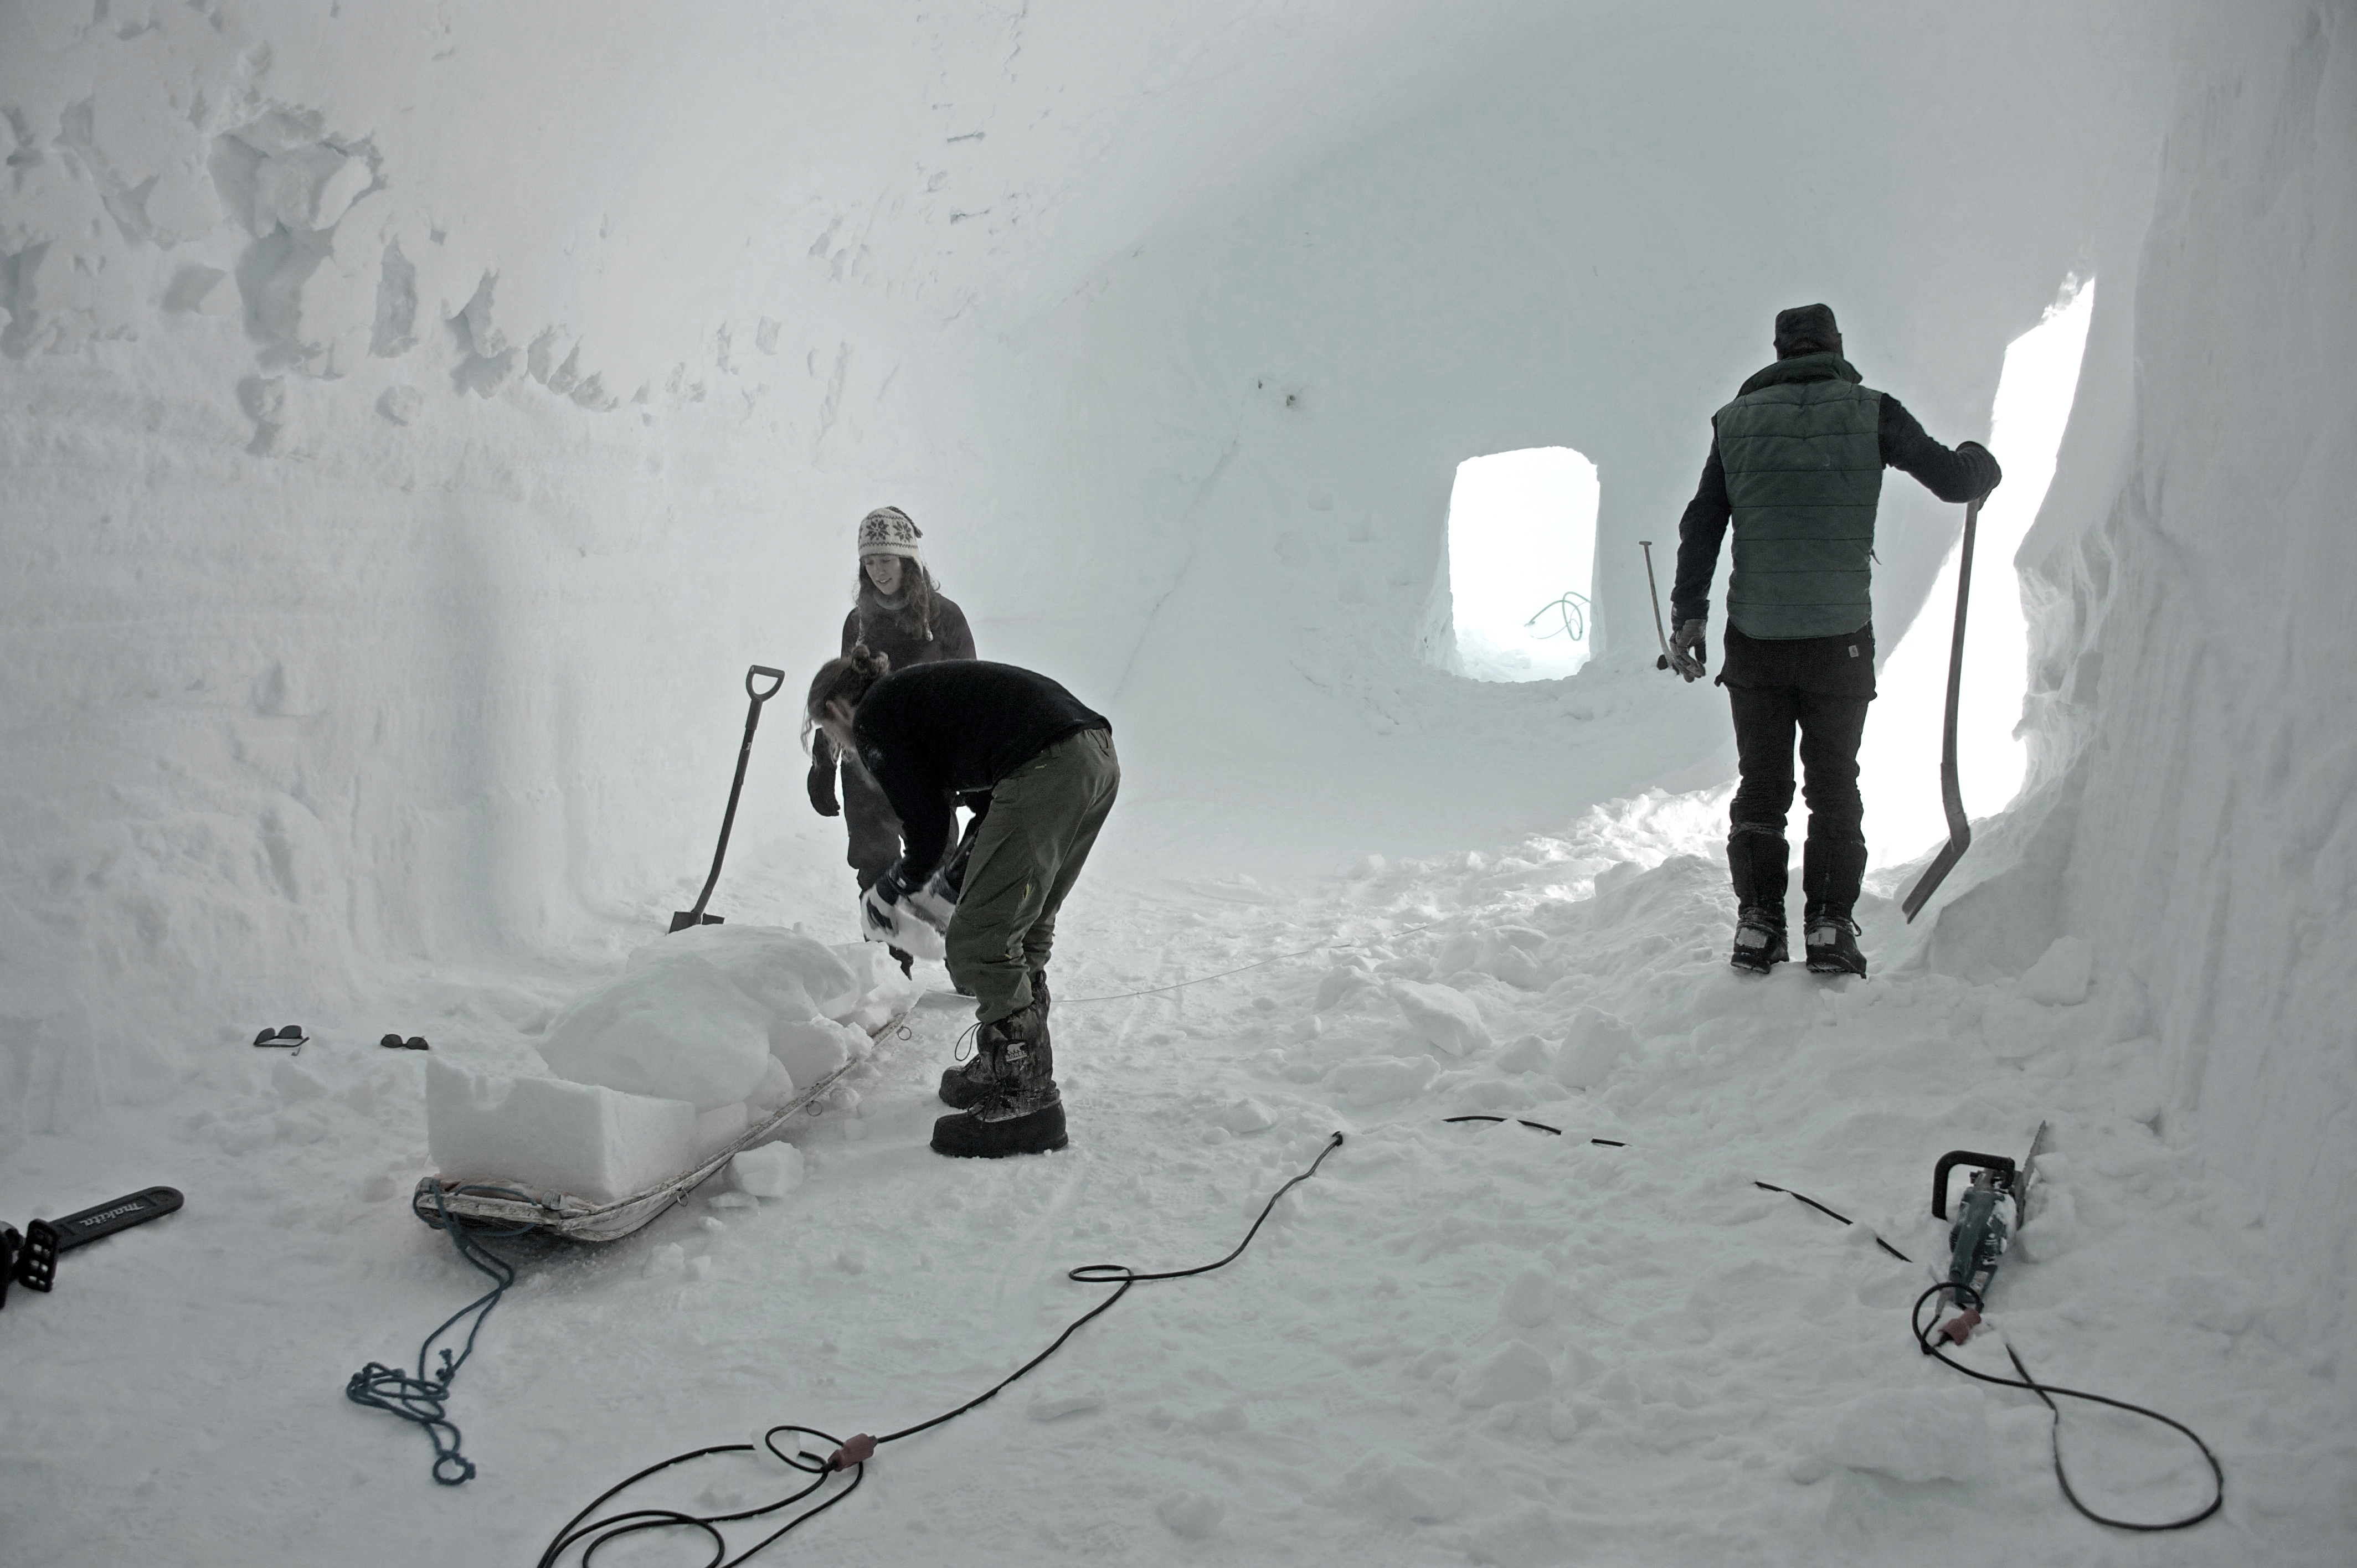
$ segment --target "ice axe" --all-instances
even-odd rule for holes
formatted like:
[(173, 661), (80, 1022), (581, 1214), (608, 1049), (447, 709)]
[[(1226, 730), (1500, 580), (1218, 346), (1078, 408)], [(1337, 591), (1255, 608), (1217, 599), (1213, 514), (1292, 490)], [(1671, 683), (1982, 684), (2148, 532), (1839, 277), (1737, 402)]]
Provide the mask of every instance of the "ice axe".
[[(785, 677), (781, 670), (756, 665), (748, 669), (745, 686), (750, 701), (742, 742), (710, 872), (692, 909), (674, 913), (668, 930), (673, 933), (704, 924), (723, 924), (723, 918), (704, 912), (721, 872), (763, 703), (780, 691)], [(766, 690), (756, 683), (761, 677), (768, 677)]]
[(1906, 920), (1910, 923), (1970, 846), (1971, 827), (1961, 799), (1957, 760), (1957, 730), (1967, 606), (1977, 518), (1983, 501), (1977, 498), (1968, 505), (1963, 533), (1950, 667), (1948, 676), (1941, 775), (1943, 803), (1950, 832), (1949, 839), (1901, 903)]
[(1656, 662), (1656, 671), (1666, 671), (1673, 668), (1673, 661), (1668, 647), (1661, 612), (1657, 584), (1651, 554), (1651, 541), (1639, 541), (1644, 554), (1649, 584), (1649, 591), (1661, 651)]

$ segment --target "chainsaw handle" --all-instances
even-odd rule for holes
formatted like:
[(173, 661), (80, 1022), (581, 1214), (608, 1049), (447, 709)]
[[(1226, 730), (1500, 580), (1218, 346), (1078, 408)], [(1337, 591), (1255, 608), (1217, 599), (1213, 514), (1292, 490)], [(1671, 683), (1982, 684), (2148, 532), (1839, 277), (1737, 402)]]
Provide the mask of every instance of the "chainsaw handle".
[(1948, 1178), (1953, 1169), (1959, 1165), (1996, 1172), (1999, 1178), (1998, 1184), (2004, 1190), (2011, 1191), (2017, 1169), (2016, 1163), (2010, 1156), (1987, 1155), (1965, 1150), (1953, 1150), (1941, 1156), (1935, 1165), (1932, 1211), (1934, 1218), (1946, 1219)]
[[(783, 671), (775, 668), (754, 665), (749, 668), (746, 679), (746, 692), (757, 707), (776, 694), (781, 688), (785, 677)], [(756, 677), (769, 677), (770, 681), (766, 690), (756, 689)]]

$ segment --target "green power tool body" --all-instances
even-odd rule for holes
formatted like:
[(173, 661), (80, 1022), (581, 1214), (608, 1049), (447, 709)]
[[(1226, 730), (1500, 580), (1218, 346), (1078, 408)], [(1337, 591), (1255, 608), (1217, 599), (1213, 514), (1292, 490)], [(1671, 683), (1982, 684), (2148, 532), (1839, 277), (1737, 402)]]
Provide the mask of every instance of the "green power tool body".
[(2048, 1126), (2040, 1122), (2028, 1156), (2018, 1166), (2011, 1157), (1955, 1149), (1941, 1156), (1935, 1165), (1932, 1209), (1935, 1218), (1947, 1218), (1950, 1175), (1959, 1165), (1975, 1171), (1961, 1198), (1950, 1232), (1951, 1255), (1947, 1283), (1960, 1315), (1941, 1326), (1939, 1334), (1960, 1346), (1981, 1320), (1981, 1311), (2012, 1234), (2026, 1219), (2028, 1196), (2038, 1155), (2043, 1147)]

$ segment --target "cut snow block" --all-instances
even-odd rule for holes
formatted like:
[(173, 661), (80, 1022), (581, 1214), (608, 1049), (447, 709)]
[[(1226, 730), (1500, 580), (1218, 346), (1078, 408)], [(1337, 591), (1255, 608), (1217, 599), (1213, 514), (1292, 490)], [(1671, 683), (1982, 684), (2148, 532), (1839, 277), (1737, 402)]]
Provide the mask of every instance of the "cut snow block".
[(557, 1077), (639, 1095), (687, 1101), (705, 1111), (745, 1100), (762, 1083), (770, 1053), (770, 1015), (713, 964), (690, 955), (674, 961), (632, 969), (577, 1001), (554, 1020), (539, 1051)]
[(1395, 980), (1390, 986), (1391, 996), (1412, 1028), (1431, 1046), (1451, 1056), (1461, 1057), (1492, 1043), (1491, 1035), (1470, 996), (1448, 985)]
[(791, 1075), (782, 1063), (772, 1054), (760, 1082), (748, 1097), (748, 1110), (756, 1118), (767, 1116), (784, 1105), (795, 1094), (795, 1087)]
[(845, 1018), (857, 1006), (869, 987), (863, 974), (834, 950), (794, 931), (775, 927), (724, 925), (694, 927), (665, 937), (633, 952), (628, 962), (629, 974), (651, 973), (680, 965), (704, 964), (726, 977), (772, 1017), (800, 1021), (821, 1017)]
[(748, 1106), (742, 1101), (698, 1112), (695, 1128), (696, 1156), (699, 1161), (716, 1156), (746, 1133), (751, 1125)]
[(757, 1198), (781, 1198), (795, 1190), (802, 1182), (805, 1167), (802, 1152), (792, 1144), (777, 1142), (737, 1152), (729, 1164), (737, 1189)]
[(687, 1101), (626, 1094), (604, 1087), (535, 1077), (515, 1077), (457, 1066), (436, 1055), (426, 1059), (426, 1118), (430, 1155), (438, 1172), (454, 1180), (500, 1179), (518, 1183), (535, 1195), (556, 1190), (593, 1203), (615, 1201), (652, 1187), (695, 1164), (697, 1111)]
[(2083, 939), (2064, 935), (2054, 940), (2040, 958), (2022, 976), (2018, 987), (2020, 994), (2030, 1001), (2053, 1005), (2073, 1005), (2084, 1002), (2092, 983), (2094, 951), (2092, 944)]

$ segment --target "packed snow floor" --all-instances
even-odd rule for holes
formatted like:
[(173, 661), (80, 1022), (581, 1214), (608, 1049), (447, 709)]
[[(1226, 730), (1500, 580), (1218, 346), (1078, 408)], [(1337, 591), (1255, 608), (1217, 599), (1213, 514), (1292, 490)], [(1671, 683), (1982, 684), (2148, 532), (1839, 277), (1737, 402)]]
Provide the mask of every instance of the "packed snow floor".
[[(2347, 1563), (2357, 1537), (2346, 1404), (2306, 1346), (2307, 1311), (2255, 1266), (2257, 1217), (2170, 1137), (2156, 1067), (2140, 1044), (2097, 1045), (2075, 1007), (1883, 965), (1907, 940), (1893, 904), (1862, 910), (1876, 974), (1863, 983), (1729, 972), (1719, 791), (1599, 807), (1559, 836), (1288, 885), (1160, 876), (1108, 854), (1069, 906), (1056, 961), (1056, 1039), (1073, 1143), (1055, 1155), (955, 1165), (927, 1151), (935, 1080), (971, 1014), (937, 991), (820, 1114), (798, 1121), (802, 1181), (775, 1201), (708, 1187), (632, 1238), (600, 1247), (505, 1242), (523, 1275), (491, 1318), (451, 1401), (478, 1480), (436, 1487), (417, 1430), (344, 1401), (344, 1379), (368, 1360), (401, 1361), (482, 1282), (406, 1205), (426, 1162), (420, 1058), (375, 1046), (385, 1027), (425, 1034), (453, 1058), (512, 1056), (591, 975), (522, 971), (418, 977), (394, 1015), (316, 1019), (296, 1074), (231, 1035), (179, 1100), (23, 1148), (6, 1189), (49, 1213), (162, 1180), (188, 1191), (184, 1212), (66, 1257), (56, 1294), (7, 1302), (8, 1393), (0, 1409), (0, 1558), (52, 1564), (526, 1563), (597, 1492), (662, 1456), (794, 1421), (843, 1434), (907, 1426), (988, 1388), (1103, 1295), (1064, 1276), (1087, 1262), (1181, 1268), (1220, 1257), (1336, 1129), (1348, 1140), (1224, 1271), (1144, 1286), (992, 1404), (881, 1454), (858, 1493), (756, 1562), (951, 1563), (2225, 1564)], [(2155, 1405), (2200, 1430), (2227, 1467), (2223, 1515), (2181, 1535), (2105, 1532), (2069, 1510), (2050, 1471), (2047, 1412), (2027, 1394), (1986, 1391), (1918, 1353), (1906, 1321), (1945, 1236), (1927, 1212), (1932, 1162), (1952, 1147), (2022, 1154), (2048, 1118), (2047, 1185), (1969, 1358), (2002, 1370), (1999, 1334), (2047, 1380)], [(2064, 1444), (2081, 1494), (2105, 1512), (2160, 1520), (2199, 1508), (2209, 1478), (2191, 1447), (2154, 1424), (2066, 1403)], [(638, 1500), (705, 1512), (767, 1499), (797, 1477), (733, 1456), (644, 1489)], [(617, 1544), (601, 1564), (697, 1563), (708, 1547), (687, 1536)], [(758, 865), (726, 887), (737, 913), (763, 906)], [(1445, 1119), (1469, 1112), (1526, 1116), (1564, 1133)], [(1858, 1221), (1849, 1230), (1758, 1181), (1802, 1191)]]

